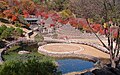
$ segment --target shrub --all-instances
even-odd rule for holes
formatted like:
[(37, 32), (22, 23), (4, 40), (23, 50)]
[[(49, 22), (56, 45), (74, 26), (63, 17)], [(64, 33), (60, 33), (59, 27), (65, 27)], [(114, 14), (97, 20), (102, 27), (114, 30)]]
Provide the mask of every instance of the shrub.
[(16, 35), (21, 36), (22, 36), (24, 31), (21, 29), (19, 28), (17, 28), (15, 29)]
[(15, 28), (11, 27), (9, 29), (9, 27), (5, 29), (2, 33), (0, 38), (2, 39), (6, 39), (11, 36), (11, 35)]
[(38, 34), (34, 37), (36, 42), (42, 42), (44, 39), (44, 37), (40, 34)]
[(38, 59), (38, 57), (33, 56), (31, 57), (26, 57), (27, 59), (26, 60), (22, 59), (21, 58), (13, 61), (14, 60), (10, 61), (6, 61), (1, 67), (0, 71), (0, 75), (55, 75), (53, 74), (57, 73), (56, 65), (52, 62), (53, 61), (47, 58)]
[(3, 31), (7, 28), (5, 25), (2, 25), (0, 28), (0, 35), (1, 35)]
[(17, 27), (21, 27), (20, 23), (18, 21), (16, 22), (15, 23), (16, 28)]

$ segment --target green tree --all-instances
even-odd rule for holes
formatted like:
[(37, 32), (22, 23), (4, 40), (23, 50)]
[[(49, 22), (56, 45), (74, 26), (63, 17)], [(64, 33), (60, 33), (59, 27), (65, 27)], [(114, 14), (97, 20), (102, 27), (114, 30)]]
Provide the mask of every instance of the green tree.
[(16, 28), (15, 31), (17, 36), (22, 36), (24, 31), (22, 29), (18, 28)]
[(47, 58), (37, 59), (39, 58), (34, 56), (32, 57), (28, 57), (25, 61), (24, 59), (20, 59), (21, 57), (18, 59), (10, 61), (5, 62), (2, 66), (1, 64), (0, 73), (0, 75), (55, 75), (53, 74), (57, 73), (57, 69), (55, 68), (57, 68), (55, 64), (56, 63), (51, 62), (53, 61)]
[(13, 32), (15, 28), (11, 27), (9, 27), (5, 29), (2, 33), (0, 37), (2, 39), (6, 39), (10, 37), (11, 37), (12, 33)]
[(7, 28), (5, 25), (2, 25), (0, 28), (0, 35), (1, 35), (3, 31)]

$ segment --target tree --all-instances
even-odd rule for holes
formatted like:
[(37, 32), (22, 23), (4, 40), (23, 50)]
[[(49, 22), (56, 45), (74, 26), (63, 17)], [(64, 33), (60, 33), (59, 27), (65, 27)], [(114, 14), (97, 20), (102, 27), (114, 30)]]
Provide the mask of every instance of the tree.
[[(96, 36), (102, 44), (107, 49), (110, 55), (110, 60), (111, 60), (111, 67), (116, 68), (118, 65), (120, 61), (119, 49), (120, 50), (120, 27), (117, 26), (116, 28), (116, 32), (114, 33), (113, 31), (110, 30), (111, 29), (111, 27), (108, 28), (108, 33), (105, 33), (107, 35), (107, 38), (108, 38), (108, 45), (105, 44), (104, 42), (101, 40), (101, 38), (95, 33), (92, 27), (90, 26), (90, 23), (88, 22), (89, 27), (91, 30)], [(114, 41), (116, 43), (115, 48), (113, 44), (114, 44)], [(115, 33), (115, 37), (113, 37)], [(115, 38), (116, 37), (116, 38)]]
[(21, 7), (20, 5), (21, 8), (19, 9), (23, 10), (27, 10), (29, 14), (33, 14), (35, 10), (36, 7), (34, 2), (30, 0), (21, 0)]
[(18, 37), (21, 37), (23, 35), (24, 31), (22, 29), (18, 28), (17, 28), (11, 33), (13, 34), (12, 37), (15, 37), (13, 38), (18, 39)]
[(53, 0), (48, 2), (48, 7), (47, 5), (48, 9), (57, 11), (61, 11), (65, 9), (69, 6), (69, 0)]
[(15, 58), (15, 60), (7, 61), (2, 65), (0, 67), (0, 75), (53, 75), (57, 73), (57, 67), (53, 61), (53, 60), (47, 58), (35, 56), (22, 55), (22, 56), (17, 57), (19, 58)]
[[(95, 27), (92, 28), (91, 23), (90, 23), (88, 18), (90, 18), (90, 17), (87, 12), (84, 13), (86, 13), (86, 16), (85, 16), (87, 19), (88, 26), (90, 29), (96, 36), (102, 44), (108, 51), (110, 55), (111, 65), (111, 67), (115, 68), (120, 62), (120, 13), (119, 15), (120, 11), (119, 8), (120, 10), (119, 4), (120, 6), (120, 1), (118, 0), (101, 0), (102, 7), (101, 11), (102, 9), (103, 14), (100, 14), (103, 16), (104, 22), (107, 26), (103, 27), (104, 28), (100, 27), (100, 29), (98, 29), (97, 28), (97, 32), (99, 30), (99, 32), (99, 33), (104, 34), (105, 34), (108, 40), (108, 44), (107, 46), (95, 32), (96, 31), (96, 24)], [(92, 8), (93, 10), (94, 7), (96, 8), (97, 6), (96, 5), (93, 7)], [(111, 21), (114, 23), (109, 23), (109, 21)], [(81, 10), (85, 10), (84, 9), (86, 10), (87, 11), (85, 8)], [(91, 7), (87, 7), (88, 9)], [(114, 43), (115, 41), (115, 45), (114, 47)], [(84, 0), (79, 0), (82, 1)], [(99, 0), (95, 0), (97, 1)], [(91, 13), (92, 11), (91, 9)], [(98, 28), (98, 25), (97, 27)]]
[(13, 32), (15, 28), (11, 27), (9, 27), (5, 29), (1, 34), (0, 39), (6, 39), (10, 37), (11, 37), (12, 33)]
[(119, 0), (103, 0), (104, 10), (103, 8), (104, 12), (103, 11), (104, 16), (103, 14), (105, 21), (107, 21), (111, 20), (115, 23), (117, 23), (117, 26), (120, 21), (119, 17), (120, 19), (120, 13), (119, 15), (120, 11), (120, 4), (119, 6), (120, 2)]
[(70, 0), (70, 8), (69, 8), (72, 12), (76, 14), (77, 17), (81, 17), (88, 18), (86, 17), (93, 18), (97, 17), (101, 16), (101, 15), (103, 11), (103, 9), (102, 0)]
[[(106, 36), (108, 39), (108, 45), (104, 45), (106, 44), (101, 40), (102, 39), (98, 36), (97, 35), (94, 31), (90, 25), (90, 24), (87, 20), (88, 24), (89, 27), (96, 36), (107, 50), (108, 50), (109, 54), (110, 54), (111, 66), (112, 67), (114, 68), (117, 67), (120, 61), (120, 57), (119, 53), (120, 49), (120, 24), (119, 20), (116, 20), (120, 18), (117, 16), (117, 11), (118, 13), (117, 8), (117, 3), (116, 5), (117, 0), (110, 0), (108, 1), (104, 0), (104, 6), (106, 14), (105, 17), (107, 22), (108, 21), (110, 16), (110, 18), (114, 18), (115, 20), (113, 25), (115, 26), (113, 26), (111, 26), (110, 24), (106, 27), (105, 27), (104, 31)], [(112, 13), (114, 13), (114, 16), (113, 14), (109, 14), (109, 12), (110, 11)], [(114, 45), (114, 41), (115, 43), (115, 48)], [(114, 31), (113, 28), (113, 27), (114, 27)], [(107, 28), (107, 33), (106, 31)], [(107, 16), (109, 15), (109, 17)], [(113, 37), (114, 36), (116, 37)]]
[(1, 35), (3, 31), (7, 28), (5, 25), (2, 25), (0, 28), (0, 35)]
[(17, 36), (22, 36), (24, 31), (22, 29), (18, 28), (16, 28), (15, 31)]

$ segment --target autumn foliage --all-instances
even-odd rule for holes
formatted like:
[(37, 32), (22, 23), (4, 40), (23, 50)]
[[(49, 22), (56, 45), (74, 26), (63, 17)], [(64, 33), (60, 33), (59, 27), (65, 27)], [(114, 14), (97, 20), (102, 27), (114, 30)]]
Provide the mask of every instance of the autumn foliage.
[[(1, 0), (0, 3), (1, 7), (0, 8), (3, 9), (2, 12), (4, 15), (6, 17), (10, 19), (12, 20), (10, 21), (16, 21), (18, 20), (18, 16), (21, 15), (25, 18), (29, 17), (31, 15), (35, 15), (37, 17), (42, 16), (40, 17), (44, 18), (44, 20), (49, 19), (47, 18), (51, 17), (54, 23), (61, 23), (63, 25), (67, 24), (68, 23), (74, 27), (79, 29), (83, 29), (84, 31), (92, 33), (91, 32), (91, 30), (87, 23), (86, 19), (82, 18), (78, 18), (74, 17), (73, 13), (69, 10), (68, 9), (66, 10), (60, 11), (62, 12), (50, 11), (46, 11), (46, 7), (42, 5), (39, 5), (31, 0), (19, 0), (21, 1), (15, 0), (11, 0), (11, 2), (7, 0)], [(104, 29), (103, 25), (96, 23), (94, 23), (90, 25), (94, 32), (103, 35), (105, 34), (105, 27)], [(110, 31), (114, 34), (112, 35), (115, 39), (116, 38), (118, 34), (117, 33), (116, 28), (110, 28)], [(43, 20), (41, 23), (40, 21), (40, 24), (45, 24)], [(7, 7), (12, 7), (8, 9), (6, 9), (4, 8)], [(52, 26), (56, 24), (54, 24), (53, 25), (49, 25)], [(107, 32), (108, 32), (107, 28), (106, 31)], [(30, 26), (29, 24), (26, 25)]]

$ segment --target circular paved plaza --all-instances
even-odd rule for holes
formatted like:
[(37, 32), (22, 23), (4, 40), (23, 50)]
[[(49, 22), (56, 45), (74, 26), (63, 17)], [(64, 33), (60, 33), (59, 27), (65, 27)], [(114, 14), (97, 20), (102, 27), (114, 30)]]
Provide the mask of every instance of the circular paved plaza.
[(84, 48), (75, 44), (71, 44), (63, 43), (57, 43), (55, 44), (48, 44), (43, 46), (44, 49), (48, 51), (55, 52), (73, 52), (80, 51), (84, 50)]
[(74, 44), (60, 43), (54, 43), (52, 44), (47, 44), (39, 47), (38, 52), (40, 53), (45, 52), (43, 53), (54, 54), (59, 54), (57, 55), (62, 54), (72, 54), (70, 55), (74, 54), (78, 54), (81, 55), (82, 54), (95, 57), (100, 58), (109, 58), (109, 54), (103, 52), (97, 49), (90, 46), (79, 44)]

